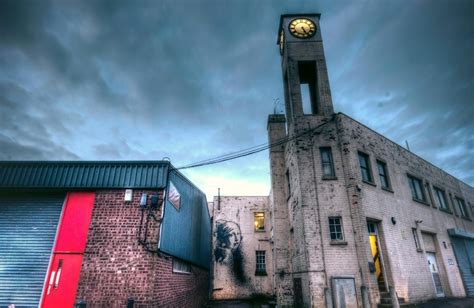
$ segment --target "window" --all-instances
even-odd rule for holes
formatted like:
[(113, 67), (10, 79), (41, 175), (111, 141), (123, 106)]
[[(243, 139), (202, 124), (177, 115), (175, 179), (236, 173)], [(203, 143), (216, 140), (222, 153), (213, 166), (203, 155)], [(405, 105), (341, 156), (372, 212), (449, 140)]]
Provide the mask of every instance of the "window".
[(422, 182), (421, 180), (412, 176), (408, 175), (408, 178), (411, 191), (413, 199), (417, 201), (426, 202), (426, 197), (423, 189)]
[(266, 251), (256, 251), (256, 269), (255, 274), (258, 275), (266, 275), (265, 253), (265, 252)]
[(361, 172), (362, 179), (363, 181), (372, 183), (373, 182), (370, 165), (369, 157), (367, 154), (359, 152), (358, 154)]
[(446, 210), (450, 210), (449, 209), (445, 193), (444, 191), (438, 188), (434, 187), (436, 198), (438, 204), (440, 209)]
[(342, 226), (342, 221), (341, 217), (329, 217), (329, 225), (330, 237), (331, 241), (342, 241), (344, 240)]
[(461, 215), (461, 217), (465, 218), (469, 218), (466, 207), (464, 202), (465, 201), (461, 199), (456, 197), (457, 198), (455, 198), (458, 205), (459, 211)]
[(368, 233), (371, 235), (376, 235), (377, 233), (376, 228), (376, 224), (372, 222), (368, 222), (367, 226), (368, 230)]
[(417, 231), (415, 228), (412, 228), (412, 231), (415, 244), (417, 251), (421, 251), (422, 250), (420, 244)]
[(330, 147), (323, 147), (319, 149), (321, 150), (320, 151), (322, 168), (323, 178), (325, 177), (330, 178), (334, 178), (335, 176), (332, 154), (331, 149)]
[(177, 259), (173, 259), (173, 273), (190, 273), (191, 271), (191, 266), (187, 263)]
[(299, 62), (298, 65), (299, 77), (301, 94), (303, 113), (306, 114), (318, 114), (318, 95), (317, 86), (316, 65), (316, 61), (305, 61), (303, 62)]
[(259, 213), (254, 213), (254, 219), (255, 231), (265, 231), (265, 226), (264, 219), (265, 221), (265, 216), (263, 212), (257, 212)]
[(391, 188), (390, 181), (388, 175), (388, 173), (386, 163), (385, 163), (381, 161), (377, 160), (377, 167), (380, 179), (381, 185), (382, 188), (389, 189)]

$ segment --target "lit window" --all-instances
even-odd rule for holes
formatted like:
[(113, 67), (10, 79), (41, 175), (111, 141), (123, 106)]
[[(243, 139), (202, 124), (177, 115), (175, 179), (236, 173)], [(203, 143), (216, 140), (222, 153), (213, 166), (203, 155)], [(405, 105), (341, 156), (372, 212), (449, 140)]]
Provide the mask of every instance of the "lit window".
[(389, 189), (390, 189), (390, 181), (388, 176), (387, 167), (385, 163), (381, 161), (377, 160), (377, 166), (381, 184), (382, 188)]
[(438, 204), (440, 209), (447, 210), (449, 210), (445, 193), (444, 191), (438, 188), (434, 187), (435, 192), (437, 201)]
[(359, 152), (358, 155), (360, 166), (362, 179), (363, 181), (372, 183), (373, 182), (370, 165), (369, 156), (366, 154)]
[(324, 148), (320, 148), (320, 150), (322, 169), (323, 177), (335, 177), (335, 173), (334, 168), (332, 155), (331, 148), (329, 147), (322, 147)]
[(467, 218), (469, 217), (467, 211), (464, 201), (465, 200), (459, 199), (461, 198), (456, 198), (456, 203), (457, 201), (458, 206), (461, 216), (462, 217)]
[(191, 271), (191, 266), (187, 263), (177, 259), (173, 259), (173, 272), (176, 273), (190, 273)]
[(421, 180), (416, 178), (409, 175), (408, 174), (408, 178), (411, 191), (413, 199), (419, 201), (426, 202), (426, 199)]
[(257, 212), (259, 213), (255, 213), (254, 219), (255, 231), (265, 231), (265, 225), (264, 220), (265, 222), (265, 216), (263, 212)]
[(344, 240), (342, 226), (342, 221), (341, 217), (329, 217), (329, 225), (330, 237), (331, 241), (340, 241)]
[(258, 275), (266, 275), (265, 253), (265, 252), (266, 251), (256, 251), (256, 270), (255, 274)]
[(419, 242), (417, 230), (414, 228), (413, 227), (412, 231), (415, 244), (417, 250), (421, 250), (421, 247)]

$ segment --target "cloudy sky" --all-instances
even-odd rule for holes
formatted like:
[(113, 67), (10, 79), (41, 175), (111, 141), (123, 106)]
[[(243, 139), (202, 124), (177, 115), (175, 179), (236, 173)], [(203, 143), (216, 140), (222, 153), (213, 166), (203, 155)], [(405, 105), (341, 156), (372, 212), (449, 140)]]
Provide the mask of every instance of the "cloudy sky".
[[(293, 1), (288, 0), (180, 1), (18, 1), (0, 0), (0, 160), (160, 160), (167, 156), (177, 167), (266, 142), (266, 116), (273, 112), (275, 99), (283, 100), (279, 53), (276, 41), (279, 16), (286, 13), (322, 12), (321, 25), (335, 110), (347, 114), (402, 145), (408, 140), (412, 151), (471, 185), (474, 179), (474, 1)], [(187, 170), (183, 172), (209, 195), (216, 195), (219, 186), (223, 195), (265, 195), (269, 193), (268, 152), (216, 165)]]

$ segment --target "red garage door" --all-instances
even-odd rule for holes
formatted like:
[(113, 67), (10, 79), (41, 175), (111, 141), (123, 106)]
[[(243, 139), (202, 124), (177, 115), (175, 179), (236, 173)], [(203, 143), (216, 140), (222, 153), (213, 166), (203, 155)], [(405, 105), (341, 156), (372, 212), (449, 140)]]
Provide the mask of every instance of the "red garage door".
[(51, 263), (49, 272), (45, 283), (42, 307), (72, 307), (74, 304), (85, 246), (94, 202), (95, 194), (90, 192), (74, 192), (68, 194), (66, 203), (61, 221), (53, 254), (53, 259)]

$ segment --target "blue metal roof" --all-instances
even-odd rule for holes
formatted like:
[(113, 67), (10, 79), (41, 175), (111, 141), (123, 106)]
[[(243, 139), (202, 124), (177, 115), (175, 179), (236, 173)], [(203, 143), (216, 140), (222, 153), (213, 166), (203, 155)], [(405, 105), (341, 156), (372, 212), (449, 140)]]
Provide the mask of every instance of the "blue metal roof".
[(171, 165), (168, 161), (0, 161), (0, 189), (10, 188), (21, 189), (39, 188), (46, 189), (75, 188), (73, 189), (111, 188), (166, 188), (168, 172)]

